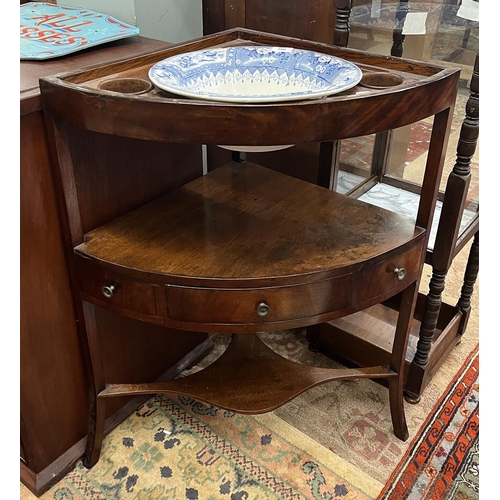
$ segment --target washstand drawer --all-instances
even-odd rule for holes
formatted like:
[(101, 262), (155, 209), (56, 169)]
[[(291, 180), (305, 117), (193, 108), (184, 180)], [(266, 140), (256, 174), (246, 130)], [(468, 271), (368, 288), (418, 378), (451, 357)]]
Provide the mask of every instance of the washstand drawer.
[(80, 286), (82, 292), (99, 300), (104, 303), (134, 311), (150, 315), (156, 315), (156, 307), (154, 286), (150, 283), (135, 279), (116, 273), (112, 272), (94, 264), (86, 259), (82, 258), (77, 258), (77, 264)]
[(396, 288), (403, 289), (418, 277), (421, 262), (423, 246), (423, 239), (421, 243), (391, 258), (370, 267), (356, 274), (354, 279), (353, 298), (353, 303), (361, 303), (389, 293)]
[(282, 321), (318, 315), (346, 308), (350, 305), (351, 275), (346, 275), (336, 278), (313, 283), (271, 288), (241, 289), (223, 289), (176, 286), (167, 286), (167, 298), (168, 316), (171, 320), (200, 323), (241, 324), (246, 324)]

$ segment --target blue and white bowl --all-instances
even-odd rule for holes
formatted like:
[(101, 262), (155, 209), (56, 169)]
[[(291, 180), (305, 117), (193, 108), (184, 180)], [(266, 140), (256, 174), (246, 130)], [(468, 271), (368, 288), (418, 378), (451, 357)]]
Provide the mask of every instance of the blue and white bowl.
[(158, 88), (174, 94), (198, 99), (242, 103), (258, 103), (288, 101), (319, 98), (342, 92), (355, 86), (361, 80), (362, 72), (356, 65), (340, 58), (321, 53), (288, 47), (258, 46), (239, 46), (226, 48), (217, 48), (186, 53), (170, 57), (155, 64), (149, 71), (149, 78)]

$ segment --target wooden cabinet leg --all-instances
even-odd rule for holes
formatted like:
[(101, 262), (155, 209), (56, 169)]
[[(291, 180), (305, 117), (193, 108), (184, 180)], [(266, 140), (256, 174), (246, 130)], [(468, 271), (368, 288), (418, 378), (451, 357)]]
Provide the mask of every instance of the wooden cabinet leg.
[(319, 343), (319, 329), (320, 325), (311, 325), (306, 328), (306, 338), (309, 344), (309, 350), (313, 352), (320, 352)]
[(333, 141), (329, 142), (322, 142), (320, 145), (320, 149), (316, 184), (327, 189), (336, 190), (337, 181), (340, 161), (340, 141)]
[(88, 432), (85, 453), (83, 460), (83, 465), (89, 469), (97, 463), (99, 459), (104, 434), (105, 414), (105, 399), (97, 396), (95, 402), (91, 403)]
[(446, 273), (434, 270), (429, 285), (429, 293), (427, 294), (418, 342), (414, 358), (412, 363), (424, 368), (427, 366), (429, 356), (442, 302), (442, 293), (445, 287), (445, 283)]
[(446, 272), (440, 272), (433, 269), (433, 274), (429, 284), (429, 291), (426, 298), (419, 336), (415, 354), (409, 368), (405, 388), (405, 399), (410, 403), (415, 404), (420, 401), (420, 396), (425, 386), (424, 384), (426, 368), (429, 361), (429, 356), (432, 346), (442, 302), (442, 295), (445, 285)]
[(402, 294), (398, 318), (391, 357), (390, 365), (390, 369), (397, 373), (397, 377), (389, 379), (389, 396), (391, 415), (394, 430), (394, 434), (400, 439), (404, 441), (408, 440), (409, 434), (405, 417), (403, 392), (405, 363), (405, 358), (417, 296), (417, 282), (413, 282)]
[(94, 306), (86, 301), (82, 301), (82, 305), (84, 321), (84, 326), (87, 332), (87, 356), (86, 356), (89, 399), (89, 416), (88, 431), (86, 447), (83, 463), (85, 467), (90, 468), (98, 462), (104, 433), (105, 413), (105, 403), (103, 399), (99, 397), (99, 393), (105, 389), (105, 383), (99, 341), (97, 334), (97, 327)]
[(395, 21), (395, 28), (393, 32), (393, 44), (391, 48), (391, 56), (402, 57), (403, 53), (403, 46), (405, 38), (405, 35), (402, 34), (403, 28), (407, 13), (409, 12), (408, 0), (399, 0)]
[(396, 378), (389, 379), (389, 397), (391, 413), (391, 417), (395, 436), (405, 442), (409, 436), (404, 410), (404, 402), (402, 384), (401, 380), (403, 379), (402, 374)]

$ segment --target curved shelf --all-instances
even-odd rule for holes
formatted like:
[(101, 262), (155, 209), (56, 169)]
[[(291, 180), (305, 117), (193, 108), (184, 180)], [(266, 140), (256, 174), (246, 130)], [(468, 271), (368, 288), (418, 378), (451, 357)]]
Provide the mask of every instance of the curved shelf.
[[(420, 273), (425, 231), (416, 227), (411, 219), (250, 163), (230, 163), (146, 205), (86, 234), (85, 242), (75, 248), (83, 296), (87, 301), (122, 314), (149, 320), (175, 328), (198, 331), (245, 332), (304, 326), (359, 310), (396, 294), (417, 278)], [(404, 268), (404, 276), (397, 276), (397, 268)], [(258, 311), (259, 304), (264, 304), (265, 311)]]
[[(191, 375), (166, 382), (135, 384), (108, 384), (99, 396), (104, 398), (148, 394), (181, 394), (227, 410), (248, 414), (257, 414), (271, 411), (281, 406), (312, 387), (334, 380), (344, 380), (362, 378), (389, 378), (398, 377), (396, 373), (383, 366), (349, 369), (331, 369), (303, 365), (286, 359), (276, 353), (264, 344), (256, 334), (234, 335), (228, 347), (220, 357), (209, 366)], [(270, 391), (265, 389), (272, 387)]]
[(249, 162), (243, 164), (229, 163), (148, 204), (86, 234), (84, 243), (76, 247), (77, 252), (94, 259), (111, 269), (162, 283), (174, 285), (246, 288), (307, 283), (344, 275), (385, 259), (387, 255), (417, 238), (422, 232), (412, 219), (279, 173)]

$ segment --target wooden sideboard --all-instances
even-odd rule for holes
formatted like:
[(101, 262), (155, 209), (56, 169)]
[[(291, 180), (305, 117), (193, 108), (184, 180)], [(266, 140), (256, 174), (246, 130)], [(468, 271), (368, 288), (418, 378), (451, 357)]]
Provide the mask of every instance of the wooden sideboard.
[[(20, 132), (21, 136), (20, 167), (20, 260), (21, 264), (20, 341), (21, 480), (35, 495), (40, 495), (61, 478), (83, 454), (87, 430), (88, 413), (84, 358), (81, 350), (72, 284), (72, 271), (66, 256), (67, 246), (71, 238), (59, 214), (58, 196), (53, 177), (38, 83), (40, 77), (78, 69), (165, 49), (170, 43), (135, 36), (68, 56), (46, 61), (24, 61), (20, 63)], [(87, 160), (80, 154), (82, 161), (89, 161), (97, 171), (101, 165), (92, 159), (92, 152), (98, 151), (101, 157), (113, 157), (114, 167), (94, 199), (116, 216), (141, 204), (202, 174), (201, 149), (186, 145), (152, 147), (151, 144), (95, 134), (78, 137), (73, 146), (89, 153)], [(167, 371), (166, 376), (171, 377), (210, 346), (205, 334), (182, 335), (165, 335), (167, 329), (106, 313), (98, 316), (99, 330), (105, 333), (108, 377), (123, 380), (154, 380)], [(141, 399), (119, 398), (109, 408), (107, 426), (108, 431), (140, 404)], [(125, 178), (132, 196), (125, 201), (112, 195), (114, 186)], [(120, 164), (125, 158), (133, 158), (143, 166), (135, 173), (120, 171)], [(146, 337), (156, 343), (157, 349), (146, 348), (144, 341)], [(154, 177), (157, 182), (152, 184), (144, 182), (145, 177)], [(125, 339), (121, 334), (124, 328), (133, 333)]]

